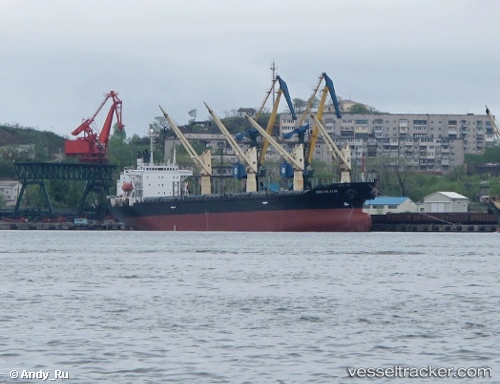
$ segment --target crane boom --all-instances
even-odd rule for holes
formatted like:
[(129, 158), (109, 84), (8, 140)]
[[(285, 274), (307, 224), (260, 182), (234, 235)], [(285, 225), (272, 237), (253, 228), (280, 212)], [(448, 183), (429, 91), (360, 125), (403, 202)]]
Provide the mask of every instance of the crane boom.
[[(312, 108), (312, 105), (321, 85), (323, 81), (323, 76), (321, 76), (320, 75), (318, 84), (315, 87), (312, 94), (307, 103), (306, 108)], [(301, 114), (301, 115), (298, 121), (297, 122), (297, 126), (301, 126), (304, 124), (305, 118), (307, 115), (307, 110)]]
[(304, 165), (300, 161), (296, 159), (291, 155), (269, 134), (253, 119), (249, 115), (245, 115), (246, 118), (254, 128), (256, 128), (262, 136), (266, 138), (269, 142), (278, 152), (282, 156), (288, 161), (293, 164), (294, 164), (297, 169), (304, 170)]
[[(85, 119), (76, 129), (71, 132), (72, 136), (77, 136), (82, 132), (84, 137), (80, 137), (75, 140), (65, 140), (65, 152), (66, 156), (79, 156), (81, 162), (107, 162), (107, 147), (112, 127), (113, 115), (115, 115), (117, 120), (117, 126), (120, 131), (123, 130), (122, 115), (122, 101), (118, 98), (118, 94), (112, 90), (106, 94), (105, 98), (91, 118)], [(112, 104), (106, 118), (100, 133), (93, 130), (94, 121), (96, 117), (110, 98), (112, 100)]]
[(184, 135), (179, 128), (167, 113), (163, 109), (161, 106), (159, 106), (170, 127), (172, 128), (179, 139), (185, 148), (189, 155), (207, 175), (211, 175), (212, 171), (211, 167), (204, 163), (201, 158), (196, 152)]
[[(329, 93), (335, 108), (337, 118), (341, 118), (342, 116), (332, 80), (326, 73), (322, 73), (319, 83), (312, 98), (313, 99), (323, 79), (325, 82), (325, 84), (320, 102), (316, 116), (320, 122), (321, 121), (327, 96)], [(309, 141), (309, 146), (306, 158), (306, 164), (309, 165), (312, 163), (312, 159), (317, 141), (318, 137), (318, 129), (316, 124), (313, 124)], [(311, 106), (308, 105), (308, 111)]]
[(271, 86), (267, 92), (265, 98), (255, 116), (255, 118), (257, 121), (263, 111), (266, 103), (273, 90), (277, 80), (276, 78), (274, 79), (273, 80)]
[(211, 185), (210, 178), (212, 175), (211, 152), (207, 150), (202, 153), (202, 155), (198, 155), (192, 146), (176, 124), (164, 110), (160, 105), (159, 107), (165, 118), (167, 122), (181, 142), (184, 147), (188, 153), (190, 157), (198, 166), (200, 170), (201, 178), (201, 194), (207, 195), (211, 193)]
[(216, 124), (223, 134), (230, 145), (237, 155), (240, 160), (248, 165), (254, 173), (257, 173), (257, 163), (250, 160), (242, 149), (237, 143), (236, 141), (227, 129), (219, 118), (209, 106), (204, 102), (205, 105)]
[[(274, 103), (272, 112), (266, 128), (266, 132), (271, 136), (273, 131), (274, 125), (276, 118), (280, 100), (281, 96), (284, 95), (289, 108), (293, 119), (296, 120), (297, 118), (295, 112), (295, 110), (288, 91), (288, 88), (284, 80), (279, 76), (277, 76), (276, 79), (279, 83), (280, 87), (278, 91), (276, 99)], [(265, 137), (264, 138), (262, 144), (261, 152), (259, 158), (259, 166), (264, 162), (265, 155), (269, 144), (269, 140)]]
[(308, 108), (307, 109), (316, 126), (318, 130), (322, 135), (328, 148), (333, 156), (336, 160), (340, 160), (341, 176), (341, 182), (351, 182), (351, 169), (350, 150), (347, 145), (343, 152), (338, 147), (328, 133), (326, 129), (322, 123), (314, 113)]
[(305, 167), (304, 166), (304, 160), (303, 156), (304, 150), (303, 144), (298, 144), (295, 148), (294, 156), (290, 155), (287, 151), (283, 149), (281, 145), (275, 141), (273, 137), (268, 133), (253, 119), (249, 115), (245, 115), (246, 118), (250, 123), (263, 137), (267, 139), (270, 144), (290, 163), (294, 164), (293, 187), (294, 191), (302, 191), (304, 188), (304, 180), (303, 175)]
[(490, 111), (486, 105), (486, 113), (493, 127), (494, 134), (496, 138), (498, 143), (500, 143), (500, 130), (497, 125), (495, 119), (491, 114)]
[(240, 161), (245, 164), (247, 168), (246, 183), (246, 192), (253, 192), (257, 191), (257, 179), (256, 177), (258, 168), (257, 165), (257, 151), (256, 147), (250, 147), (246, 154), (242, 149), (237, 143), (234, 137), (230, 133), (219, 118), (209, 106), (204, 102), (205, 105), (216, 124), (221, 131), (232, 148), (237, 155)]

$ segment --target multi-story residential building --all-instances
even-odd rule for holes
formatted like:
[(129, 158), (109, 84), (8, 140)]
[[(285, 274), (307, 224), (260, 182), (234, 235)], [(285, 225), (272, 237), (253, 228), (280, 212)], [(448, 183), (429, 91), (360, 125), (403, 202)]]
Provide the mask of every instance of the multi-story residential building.
[[(394, 163), (404, 161), (423, 171), (446, 172), (455, 166), (464, 164), (464, 154), (481, 154), (485, 147), (496, 143), (491, 123), (486, 115), (463, 114), (396, 114), (382, 113), (354, 114), (345, 112), (340, 120), (335, 115), (333, 105), (326, 105), (323, 116), (324, 126), (339, 147), (350, 145), (352, 163), (359, 166), (365, 161), (382, 156), (394, 158)], [(215, 163), (225, 164), (223, 168), (214, 171), (229, 175), (231, 171), (229, 164), (237, 161), (237, 156), (227, 142), (222, 134), (186, 134), (187, 140), (198, 140), (206, 147), (211, 147)], [(290, 152), (298, 139), (284, 139), (283, 134), (291, 132), (297, 126), (290, 113), (285, 111), (280, 114), (280, 128), (278, 142)], [(332, 156), (324, 142), (319, 139), (314, 150), (314, 158), (327, 163), (332, 162)], [(269, 145), (266, 157), (278, 161), (281, 156)], [(167, 156), (177, 138), (168, 138), (165, 143), (165, 149)], [(249, 142), (241, 143), (242, 147), (248, 146)], [(311, 124), (310, 119), (306, 117), (305, 122)]]
[[(353, 164), (361, 165), (364, 160), (381, 156), (387, 156), (399, 159), (404, 159), (421, 170), (437, 172), (445, 172), (454, 166), (463, 164), (465, 154), (479, 154), (483, 152), (485, 147), (494, 143), (495, 139), (491, 123), (486, 115), (467, 114), (463, 115), (451, 114), (397, 114), (381, 113), (359, 114), (345, 113), (341, 119), (337, 118), (333, 110), (333, 106), (325, 106), (325, 111), (323, 115), (323, 122), (327, 130), (339, 147), (348, 144), (351, 148), (351, 156)], [(295, 126), (290, 113), (282, 112), (280, 123), (280, 135), (293, 131)], [(315, 149), (315, 158), (324, 161), (331, 161), (332, 157), (323, 142), (319, 140)], [(306, 118), (305, 123), (312, 123)]]

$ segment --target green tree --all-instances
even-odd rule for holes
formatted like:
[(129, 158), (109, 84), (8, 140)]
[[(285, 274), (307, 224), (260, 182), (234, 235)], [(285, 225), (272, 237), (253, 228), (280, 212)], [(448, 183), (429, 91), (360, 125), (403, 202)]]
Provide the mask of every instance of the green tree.
[(69, 193), (70, 182), (63, 180), (49, 180), (48, 184), (48, 188), (49, 195), (54, 201), (58, 203), (65, 204)]
[(108, 156), (111, 163), (117, 166), (118, 170), (122, 170), (126, 166), (133, 166), (135, 163), (134, 158), (135, 160), (134, 154), (131, 146), (127, 140), (126, 135), (125, 128), (121, 131), (115, 126), (114, 130), (112, 134), (109, 139), (108, 146)]
[(12, 179), (17, 177), (15, 170), (13, 161), (10, 159), (4, 159), (0, 157), (0, 178), (3, 179)]
[(482, 154), (465, 154), (465, 163), (469, 164), (480, 163), (500, 163), (500, 146), (494, 146), (492, 147), (487, 147)]
[(368, 114), (373, 112), (363, 104), (355, 103), (351, 108), (350, 112), (354, 114)]
[(190, 122), (190, 123), (194, 123), (192, 122), (196, 121), (197, 113), (197, 109), (193, 109), (189, 111), (188, 114), (191, 117)]
[(296, 98), (292, 99), (295, 110), (295, 112), (298, 114), (302, 113), (304, 111), (307, 104), (308, 103), (304, 100), (299, 98)]

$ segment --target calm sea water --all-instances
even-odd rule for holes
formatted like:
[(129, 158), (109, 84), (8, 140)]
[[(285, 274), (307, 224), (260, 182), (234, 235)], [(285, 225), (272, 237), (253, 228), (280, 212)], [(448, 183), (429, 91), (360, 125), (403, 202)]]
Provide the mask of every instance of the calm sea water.
[[(21, 375), (46, 373), (51, 380), (59, 369), (57, 382), (96, 383), (279, 383), (449, 382), (500, 383), (500, 235), (495, 233), (452, 234), (448, 233), (285, 234), (277, 233), (201, 233), (30, 231), (0, 231), (0, 383), (34, 383), (41, 379), (10, 378), (13, 369)], [(420, 368), (429, 366), (451, 368), (490, 367), (492, 378), (468, 379), (349, 378), (347, 368), (391, 367), (398, 366)]]

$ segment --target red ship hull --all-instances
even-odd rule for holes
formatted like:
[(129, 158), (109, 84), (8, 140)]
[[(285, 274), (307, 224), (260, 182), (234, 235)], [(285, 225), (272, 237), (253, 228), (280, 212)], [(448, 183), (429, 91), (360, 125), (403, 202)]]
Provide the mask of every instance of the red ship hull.
[(269, 232), (365, 232), (370, 230), (371, 224), (371, 216), (365, 213), (360, 209), (334, 209), (328, 210), (324, 210), (276, 211), (242, 212), (220, 213), (157, 216), (144, 216), (128, 217), (125, 222), (132, 227), (139, 230), (178, 231), (246, 231)]

